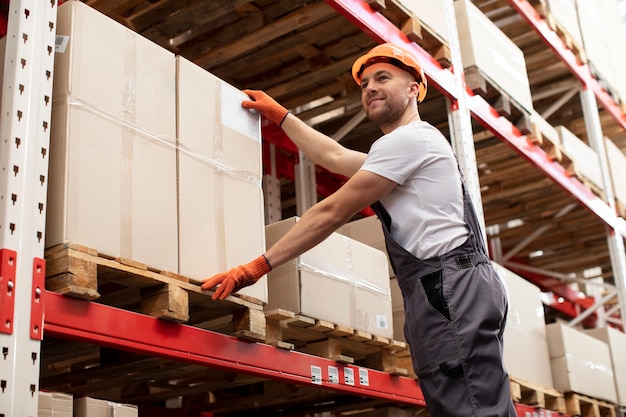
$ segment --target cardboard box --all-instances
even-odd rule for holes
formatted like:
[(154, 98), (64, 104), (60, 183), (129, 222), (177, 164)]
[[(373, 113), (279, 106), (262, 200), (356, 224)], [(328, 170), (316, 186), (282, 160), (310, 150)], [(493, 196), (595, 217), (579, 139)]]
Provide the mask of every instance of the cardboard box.
[(576, 0), (581, 34), (589, 65), (593, 74), (600, 80), (602, 84), (614, 97), (618, 101), (626, 102), (626, 81), (623, 76), (623, 70), (626, 65), (626, 48), (615, 46), (626, 44), (626, 35), (624, 29), (624, 24), (618, 4), (615, 0)]
[(176, 94), (176, 64), (174, 55), (81, 2), (65, 2), (58, 10), (57, 31), (60, 40), (55, 58), (51, 133), (46, 240), (46, 248), (67, 241), (90, 247), (110, 257), (131, 259), (157, 269), (174, 272), (178, 270), (176, 178)]
[(597, 339), (581, 331), (561, 323), (553, 323), (546, 326), (552, 373), (555, 388), (567, 392), (571, 391), (614, 403), (618, 402), (609, 347), (606, 342)]
[(613, 372), (617, 394), (617, 403), (622, 406), (626, 406), (626, 334), (613, 328), (606, 327), (604, 328), (592, 329), (586, 330), (587, 334), (597, 339), (602, 341), (608, 345), (613, 368)]
[(97, 399), (89, 397), (84, 397), (74, 400), (74, 417), (138, 417), (138, 407), (134, 405), (117, 403), (109, 401)]
[(502, 279), (507, 291), (509, 307), (504, 337), (504, 365), (511, 376), (549, 388), (553, 386), (552, 374), (550, 368), (550, 359), (546, 331), (544, 309), (539, 288), (525, 279), (498, 264), (493, 263), (496, 270)]
[(485, 15), (469, 0), (458, 0), (454, 2), (463, 64), (464, 69), (476, 67), (494, 84), (498, 86), (525, 110), (530, 113), (533, 108), (533, 104), (523, 51), (511, 40)]
[(547, 0), (547, 7), (550, 14), (549, 19), (551, 19), (553, 25), (557, 26), (561, 32), (567, 34), (578, 48), (583, 48), (583, 41), (579, 23), (579, 18), (576, 4), (577, 0)]
[[(199, 281), (256, 258), (265, 251), (265, 233), (262, 179), (260, 115), (242, 108), (241, 101), (248, 98), (245, 94), (193, 63), (181, 57), (177, 57), (177, 72), (179, 143), (178, 155), (180, 266), (179, 273), (193, 280)], [(243, 289), (239, 292), (267, 303), (267, 280), (264, 276), (257, 284)]]
[[(295, 313), (364, 331), (374, 335), (389, 338), (393, 337), (390, 288), (385, 256), (381, 251), (337, 233), (333, 233), (326, 240), (297, 258), (275, 269), (268, 274), (269, 299), (266, 309), (282, 308)], [(266, 227), (266, 239), (269, 248), (292, 228), (299, 219), (295, 217), (271, 224)]]
[(387, 252), (384, 234), (381, 224), (377, 216), (369, 216), (353, 221), (349, 222), (339, 228), (336, 232), (358, 241), (381, 251), (384, 253), (388, 261), (388, 269), (389, 277), (395, 277)]
[(73, 395), (64, 393), (54, 392), (40, 391), (38, 395), (38, 408), (37, 417), (73, 417)]
[(556, 126), (555, 128), (559, 134), (561, 143), (562, 153), (570, 160), (572, 165), (570, 169), (579, 179), (589, 181), (590, 184), (598, 190), (604, 189), (600, 164), (600, 160), (597, 152), (570, 131), (563, 126)]

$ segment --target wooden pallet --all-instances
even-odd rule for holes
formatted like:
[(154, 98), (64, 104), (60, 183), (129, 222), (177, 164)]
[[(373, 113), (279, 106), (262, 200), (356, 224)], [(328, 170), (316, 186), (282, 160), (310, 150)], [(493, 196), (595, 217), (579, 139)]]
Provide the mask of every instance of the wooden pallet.
[(451, 66), (451, 56), (449, 46), (439, 33), (431, 28), (414, 13), (398, 2), (394, 0), (367, 0), (370, 6), (384, 16), (397, 27), (412, 41), (419, 45), (440, 63), (442, 67), (447, 68)]
[(566, 413), (574, 416), (589, 417), (616, 417), (616, 406), (608, 402), (593, 398), (573, 392), (565, 392)]
[(557, 412), (561, 413), (565, 413), (566, 409), (565, 399), (562, 392), (553, 388), (549, 388), (513, 377), (510, 377), (511, 399), (514, 402)]
[(524, 134), (528, 134), (532, 132), (532, 128), (531, 115), (507, 93), (487, 76), (480, 68), (474, 66), (464, 69), (466, 84), (474, 93), (482, 97), (497, 111), (500, 116), (504, 117), (512, 123)]
[(551, 140), (546, 134), (542, 132), (541, 127), (537, 123), (533, 122), (531, 124), (531, 131), (526, 134), (526, 138), (532, 143), (539, 147), (545, 151), (547, 156), (550, 160), (559, 162), (564, 161), (565, 156), (564, 156), (560, 147), (558, 143), (558, 137)]
[(103, 255), (94, 249), (71, 243), (64, 243), (45, 250), (46, 266), (46, 289), (52, 291), (74, 297), (90, 300), (96, 300), (100, 303), (149, 315), (157, 318), (196, 326), (237, 336), (241, 338), (256, 341), (263, 341), (265, 337), (265, 320), (262, 301), (251, 297), (233, 295), (222, 301), (213, 301), (210, 297), (214, 291), (201, 289), (197, 283), (189, 282), (188, 278), (171, 272), (154, 270), (143, 264), (125, 259), (114, 259)]
[(277, 309), (265, 312), (266, 322), (266, 343), (278, 347), (295, 350), (334, 360), (343, 363), (360, 365), (395, 375), (409, 376), (409, 371), (398, 364), (398, 357), (407, 351), (407, 347), (404, 342), (392, 340), (345, 326), (296, 314), (286, 310)]

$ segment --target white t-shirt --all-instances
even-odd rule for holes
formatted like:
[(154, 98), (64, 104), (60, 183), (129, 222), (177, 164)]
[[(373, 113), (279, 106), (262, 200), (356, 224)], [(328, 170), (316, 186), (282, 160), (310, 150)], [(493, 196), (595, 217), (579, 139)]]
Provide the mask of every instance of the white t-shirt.
[(464, 220), (464, 207), (461, 181), (456, 159), (449, 143), (443, 134), (427, 122), (419, 121), (398, 128), (374, 142), (361, 169), (372, 172), (391, 180), (399, 184), (390, 193), (379, 200), (391, 217), (390, 235), (404, 248), (419, 259), (426, 259), (444, 254), (461, 245), (467, 238), (469, 232)]

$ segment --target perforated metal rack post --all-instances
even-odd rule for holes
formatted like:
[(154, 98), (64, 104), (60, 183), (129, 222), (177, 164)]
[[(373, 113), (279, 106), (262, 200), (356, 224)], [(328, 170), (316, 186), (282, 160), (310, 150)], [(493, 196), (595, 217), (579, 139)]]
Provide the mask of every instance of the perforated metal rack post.
[(2, 263), (0, 274), (0, 302), (2, 318), (0, 325), (0, 416), (37, 416), (40, 342), (42, 334), (43, 314), (41, 295), (44, 289), (45, 263), (43, 259), (48, 167), (49, 127), (50, 120), (55, 38), (56, 0), (11, 0), (6, 41), (0, 129), (0, 245)]

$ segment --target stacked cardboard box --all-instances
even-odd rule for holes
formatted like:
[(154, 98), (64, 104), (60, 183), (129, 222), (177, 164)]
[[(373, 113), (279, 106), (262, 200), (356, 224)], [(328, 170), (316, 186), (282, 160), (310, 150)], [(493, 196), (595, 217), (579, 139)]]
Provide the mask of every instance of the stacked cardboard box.
[(38, 395), (38, 408), (37, 417), (73, 417), (73, 396), (70, 394), (55, 392), (40, 391)]
[(583, 47), (583, 41), (579, 23), (579, 18), (576, 3), (577, 0), (546, 0), (547, 2), (546, 6), (549, 13), (547, 17), (551, 27), (564, 36), (571, 39), (572, 44), (567, 46), (582, 49)]
[[(57, 29), (59, 35), (55, 66), (46, 241), (47, 248), (67, 241), (86, 246), (110, 257), (130, 259), (156, 269), (178, 273), (198, 282), (217, 273), (253, 259), (265, 250), (261, 162), (260, 116), (241, 107), (245, 94), (192, 63), (151, 42), (81, 2), (68, 2), (59, 7)], [(267, 297), (266, 279), (240, 292), (266, 302)]]
[[(379, 219), (375, 216), (369, 216), (345, 224), (336, 231), (338, 233), (382, 251), (388, 259), (384, 234)], [(389, 260), (388, 262), (388, 269), (389, 277), (394, 277), (395, 275)]]
[(552, 373), (555, 388), (567, 392), (574, 392), (614, 403), (618, 402), (609, 347), (607, 343), (593, 337), (581, 331), (561, 323), (553, 323), (546, 326)]
[(589, 64), (593, 73), (600, 80), (602, 85), (613, 95), (615, 100), (623, 102), (623, 107), (626, 108), (626, 80), (623, 76), (623, 70), (626, 66), (626, 48), (615, 46), (626, 44), (626, 35), (624, 31), (624, 26), (618, 4), (616, 0), (576, 0), (581, 35)]
[(608, 345), (613, 368), (613, 373), (617, 395), (617, 404), (626, 407), (626, 334), (613, 328), (605, 327), (601, 328), (587, 330), (586, 333), (595, 338), (602, 341)]
[[(251, 260), (263, 253), (265, 248), (263, 193), (261, 183), (262, 174), (260, 116), (241, 107), (241, 101), (247, 98), (245, 94), (189, 61), (177, 56), (178, 126), (179, 206), (180, 274), (197, 281)], [(264, 276), (256, 285), (245, 288), (238, 292), (267, 302), (267, 280)]]
[(89, 397), (84, 397), (74, 400), (74, 417), (138, 417), (138, 407), (134, 405), (128, 404), (117, 403), (109, 401), (97, 399)]
[(498, 264), (493, 264), (506, 286), (509, 304), (509, 308), (504, 336), (504, 363), (510, 375), (522, 380), (534, 383), (549, 388), (554, 386), (550, 369), (550, 358), (547, 339), (544, 311), (540, 289), (530, 282)]
[(177, 255), (176, 160), (175, 144), (176, 132), (175, 55), (82, 3), (71, 1), (58, 8), (57, 32), (59, 39), (55, 62), (51, 132), (46, 247), (67, 241), (87, 246), (112, 257), (132, 259), (158, 269), (175, 272), (178, 268)]
[[(268, 300), (267, 309), (281, 308), (300, 314), (369, 333), (373, 335), (391, 339), (393, 335), (391, 312), (391, 299), (386, 256), (381, 251), (337, 233), (333, 233), (326, 240), (297, 258), (275, 269), (268, 274)], [(295, 217), (271, 224), (266, 227), (266, 236), (268, 248), (289, 231), (299, 219)]]
[(604, 189), (600, 165), (600, 160), (597, 152), (566, 128), (563, 126), (557, 126), (556, 129), (559, 134), (561, 150), (563, 155), (568, 161), (564, 163), (570, 164), (567, 168), (570, 173), (578, 178), (584, 183), (592, 188), (597, 193), (601, 195)]
[(533, 109), (533, 105), (529, 82), (524, 55), (521, 49), (511, 40), (484, 14), (469, 0), (458, 0), (454, 2), (463, 64), (464, 69), (478, 68), (483, 75), (528, 113)]

